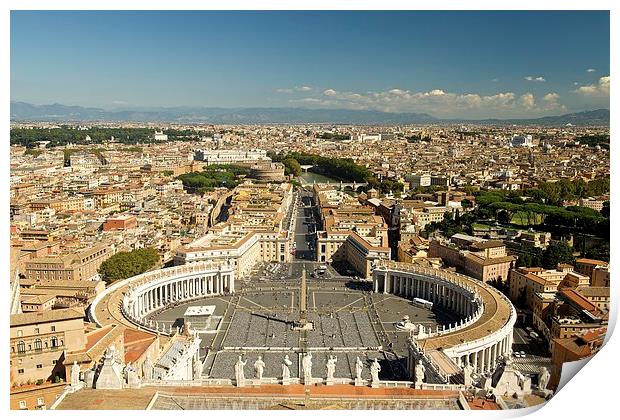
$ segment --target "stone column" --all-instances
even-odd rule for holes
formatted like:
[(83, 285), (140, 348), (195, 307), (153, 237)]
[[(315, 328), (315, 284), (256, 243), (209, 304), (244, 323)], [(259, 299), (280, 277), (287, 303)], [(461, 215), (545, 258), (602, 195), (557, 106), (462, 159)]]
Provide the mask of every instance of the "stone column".
[(488, 347), (484, 349), (484, 370), (485, 372), (490, 370), (490, 347)]
[(479, 352), (475, 352), (474, 354), (474, 358), (473, 363), (474, 371), (478, 372), (478, 366)]

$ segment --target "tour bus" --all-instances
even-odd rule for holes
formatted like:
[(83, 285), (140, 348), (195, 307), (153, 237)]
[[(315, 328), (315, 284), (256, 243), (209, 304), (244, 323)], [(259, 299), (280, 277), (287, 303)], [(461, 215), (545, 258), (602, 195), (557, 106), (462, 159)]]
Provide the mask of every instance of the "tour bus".
[(423, 307), (427, 309), (432, 309), (433, 305), (433, 303), (424, 299), (418, 298), (414, 298), (412, 302), (412, 304), (413, 304), (417, 306)]

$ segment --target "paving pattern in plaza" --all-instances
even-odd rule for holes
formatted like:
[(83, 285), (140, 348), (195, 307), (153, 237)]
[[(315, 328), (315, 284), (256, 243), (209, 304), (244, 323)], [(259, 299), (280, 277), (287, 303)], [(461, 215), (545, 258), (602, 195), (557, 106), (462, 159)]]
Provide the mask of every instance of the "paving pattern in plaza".
[(363, 377), (370, 379), (369, 367), (374, 357), (378, 359), (382, 367), (380, 378), (405, 380), (404, 359), (407, 353), (406, 347), (407, 333), (397, 330), (393, 325), (407, 314), (412, 321), (434, 328), (436, 325), (454, 321), (450, 316), (411, 305), (409, 300), (390, 295), (374, 294), (367, 291), (348, 288), (346, 282), (332, 281), (310, 281), (308, 296), (308, 320), (313, 322), (314, 329), (304, 333), (290, 329), (294, 321), (299, 319), (299, 291), (298, 280), (260, 282), (254, 286), (246, 286), (237, 295), (205, 298), (166, 309), (152, 316), (154, 321), (182, 325), (182, 316), (188, 306), (197, 305), (216, 305), (215, 315), (223, 317), (218, 334), (202, 334), (201, 357), (205, 358), (203, 375), (212, 378), (234, 378), (234, 365), (240, 355), (247, 360), (246, 377), (253, 377), (253, 364), (260, 354), (266, 364), (264, 377), (280, 377), (282, 360), (286, 354), (293, 363), (290, 369), (291, 377), (299, 377), (300, 361), (298, 354), (302, 348), (310, 349), (313, 355), (313, 377), (326, 377), (326, 361), (330, 355), (338, 357), (335, 377), (354, 378), (356, 357), (360, 357), (365, 365)]

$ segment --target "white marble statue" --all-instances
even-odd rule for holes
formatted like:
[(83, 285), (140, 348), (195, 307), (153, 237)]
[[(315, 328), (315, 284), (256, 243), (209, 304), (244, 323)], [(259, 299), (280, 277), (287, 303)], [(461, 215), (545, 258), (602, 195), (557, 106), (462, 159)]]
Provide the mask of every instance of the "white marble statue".
[(302, 365), (304, 377), (304, 383), (307, 384), (311, 382), (312, 376), (312, 353), (308, 353), (303, 357), (302, 361)]
[(421, 358), (417, 364), (415, 368), (415, 382), (416, 384), (420, 384), (424, 382), (426, 369), (422, 362)]
[(245, 385), (245, 381), (244, 368), (247, 363), (247, 361), (244, 362), (242, 359), (242, 356), (239, 356), (237, 361), (234, 367), (235, 371), (235, 375), (236, 381), (237, 386), (243, 386)]
[(526, 377), (513, 366), (512, 358), (507, 357), (505, 361), (505, 365), (492, 392), (496, 395), (505, 396), (516, 396), (521, 399), (523, 395), (531, 393), (531, 379)]
[(78, 361), (74, 361), (71, 371), (71, 386), (76, 388), (79, 384), (80, 380), (80, 368), (77, 362)]
[(467, 362), (463, 369), (464, 385), (467, 387), (471, 387), (473, 383), (471, 374), (472, 376), (473, 369), (471, 365)]
[(282, 364), (282, 379), (288, 381), (290, 378), (290, 366), (292, 365), (292, 361), (289, 358), (288, 353), (286, 356), (285, 354)]
[(374, 383), (378, 383), (379, 381), (379, 372), (381, 371), (381, 367), (379, 363), (377, 358), (375, 358), (370, 367), (371, 376), (373, 384)]
[(88, 388), (93, 388), (95, 380), (96, 370), (95, 366), (94, 368), (89, 369), (84, 372), (84, 377), (85, 387)]
[(199, 357), (196, 357), (193, 362), (193, 380), (200, 379), (202, 374), (203, 365)]
[(546, 367), (542, 366), (540, 370), (538, 380), (538, 389), (542, 391), (546, 389), (548, 385), (550, 379), (550, 375), (549, 371)]
[(125, 379), (128, 386), (134, 388), (132, 387), (137, 387), (140, 385), (140, 381), (137, 374), (136, 370), (130, 362), (129, 364), (125, 366)]
[(358, 356), (356, 360), (356, 379), (360, 380), (361, 378), (362, 380), (362, 373), (364, 365), (362, 361)]
[(259, 355), (257, 360), (256, 360), (254, 364), (255, 374), (257, 379), (262, 380), (265, 364), (263, 360), (262, 361), (262, 356)]
[(326, 364), (327, 374), (327, 380), (333, 380), (334, 378), (335, 371), (336, 367), (337, 357), (330, 355)]
[(147, 355), (142, 365), (142, 379), (145, 380), (150, 380), (152, 379), (153, 371), (153, 364), (151, 361), (149, 356)]

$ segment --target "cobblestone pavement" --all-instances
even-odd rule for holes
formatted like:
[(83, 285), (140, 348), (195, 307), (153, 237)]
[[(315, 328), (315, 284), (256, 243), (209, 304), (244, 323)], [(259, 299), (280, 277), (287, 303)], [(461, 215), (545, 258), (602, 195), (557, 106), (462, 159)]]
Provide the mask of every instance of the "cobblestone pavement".
[[(214, 334), (202, 334), (201, 355), (205, 360), (203, 374), (212, 378), (234, 378), (233, 366), (239, 355), (249, 360), (246, 377), (253, 377), (252, 365), (260, 354), (266, 364), (264, 377), (281, 377), (281, 361), (287, 353), (293, 364), (290, 369), (292, 377), (299, 377), (299, 351), (307, 343), (313, 354), (313, 374), (317, 377), (326, 377), (326, 359), (332, 354), (337, 357), (336, 377), (355, 378), (355, 361), (358, 356), (366, 366), (363, 376), (368, 379), (370, 362), (376, 357), (382, 365), (381, 379), (392, 380), (407, 380), (405, 370), (398, 367), (407, 354), (406, 343), (408, 333), (395, 329), (395, 323), (407, 315), (412, 322), (432, 327), (454, 321), (449, 316), (437, 311), (432, 311), (412, 305), (409, 300), (391, 295), (373, 294), (365, 290), (351, 287), (347, 281), (330, 279), (313, 279), (309, 282), (308, 305), (308, 319), (313, 322), (314, 329), (307, 332), (306, 339), (302, 345), (300, 333), (291, 329), (293, 322), (298, 319), (299, 297), (298, 279), (273, 279), (246, 284), (236, 295), (204, 298), (165, 309), (151, 316), (154, 321), (181, 327), (183, 314), (190, 305), (215, 305), (215, 316), (220, 317), (218, 331)], [(278, 269), (285, 272), (299, 264), (291, 264)]]

